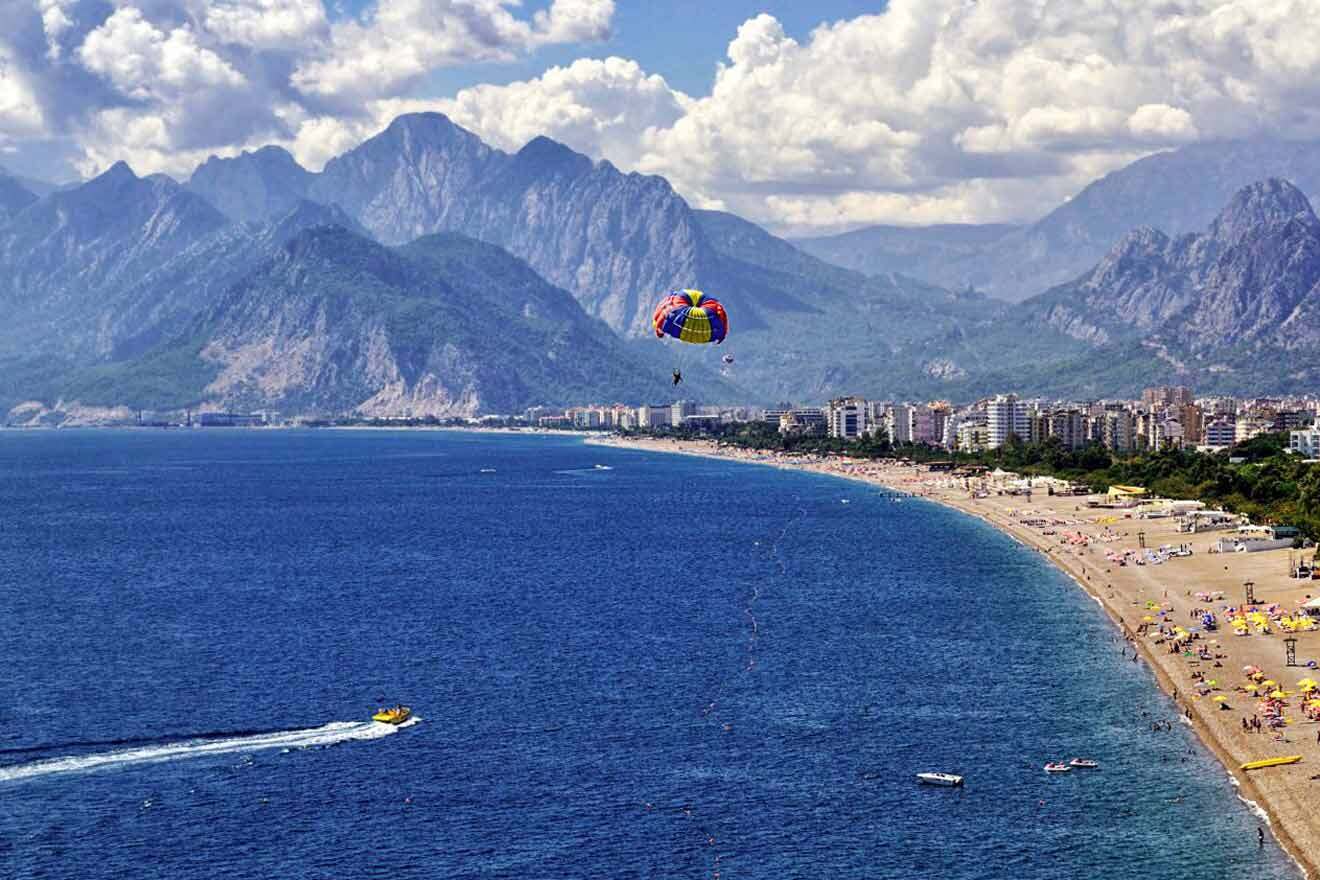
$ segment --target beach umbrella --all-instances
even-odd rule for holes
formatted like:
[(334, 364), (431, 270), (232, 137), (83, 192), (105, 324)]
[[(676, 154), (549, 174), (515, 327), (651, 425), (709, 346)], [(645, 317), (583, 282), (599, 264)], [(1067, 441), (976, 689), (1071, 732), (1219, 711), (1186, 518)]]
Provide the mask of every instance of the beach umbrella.
[(1212, 699), (1217, 702), (1224, 702), (1228, 699), (1227, 696), (1221, 694), (1213, 697)]
[(1280, 690), (1276, 689), (1269, 694), (1270, 697), (1274, 699), (1283, 699), (1287, 697), (1287, 692)]
[(1298, 687), (1307, 691), (1315, 689), (1318, 685), (1314, 679), (1310, 678), (1304, 678), (1298, 681)]

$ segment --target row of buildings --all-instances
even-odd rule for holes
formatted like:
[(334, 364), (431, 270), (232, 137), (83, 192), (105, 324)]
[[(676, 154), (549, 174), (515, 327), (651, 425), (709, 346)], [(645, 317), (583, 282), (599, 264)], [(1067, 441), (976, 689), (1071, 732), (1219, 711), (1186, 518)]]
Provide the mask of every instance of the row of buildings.
[(883, 434), (896, 444), (921, 444), (961, 451), (993, 450), (1016, 438), (1025, 443), (1056, 440), (1065, 448), (1075, 451), (1096, 443), (1120, 453), (1171, 446), (1213, 450), (1227, 448), (1266, 432), (1291, 431), (1293, 450), (1308, 457), (1320, 457), (1320, 432), (1315, 428), (1320, 401), (1315, 398), (1265, 398), (1197, 397), (1185, 385), (1147, 388), (1139, 400), (1057, 401), (1001, 394), (958, 407), (947, 401), (919, 402), (870, 400), (856, 396), (835, 398), (819, 406), (737, 407), (703, 407), (688, 401), (632, 407), (623, 405), (578, 407), (559, 412), (536, 407), (525, 414), (527, 422), (544, 427), (571, 427), (593, 429), (653, 429), (670, 426), (699, 428), (728, 423), (761, 421), (786, 434), (817, 434), (851, 440)]
[[(1078, 450), (1096, 443), (1119, 453), (1170, 446), (1222, 450), (1264, 433), (1291, 432), (1293, 450), (1312, 458), (1320, 449), (1320, 433), (1315, 428), (1320, 401), (1313, 398), (1258, 398), (1241, 400), (1227, 397), (1196, 398), (1188, 387), (1147, 388), (1140, 400), (1060, 401), (1022, 398), (1013, 394), (996, 395), (959, 408), (945, 401), (926, 403), (866, 401), (856, 397), (832, 400), (820, 411), (828, 434), (850, 439), (882, 430), (894, 443), (916, 443), (966, 451), (993, 450), (1015, 438), (1025, 443), (1057, 440), (1065, 449)], [(795, 430), (795, 424), (781, 422), (781, 430)]]

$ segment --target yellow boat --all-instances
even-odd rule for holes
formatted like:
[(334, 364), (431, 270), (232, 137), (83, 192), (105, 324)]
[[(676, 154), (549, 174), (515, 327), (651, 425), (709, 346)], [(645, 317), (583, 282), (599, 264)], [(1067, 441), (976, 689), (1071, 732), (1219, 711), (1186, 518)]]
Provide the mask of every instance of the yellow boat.
[(379, 709), (372, 717), (373, 721), (396, 725), (401, 724), (406, 721), (411, 717), (411, 711), (410, 707), (399, 705), (394, 707), (386, 709)]
[(1252, 770), (1275, 766), (1292, 764), (1298, 762), (1302, 759), (1301, 755), (1286, 756), (1246, 762), (1241, 765), (1241, 770)]

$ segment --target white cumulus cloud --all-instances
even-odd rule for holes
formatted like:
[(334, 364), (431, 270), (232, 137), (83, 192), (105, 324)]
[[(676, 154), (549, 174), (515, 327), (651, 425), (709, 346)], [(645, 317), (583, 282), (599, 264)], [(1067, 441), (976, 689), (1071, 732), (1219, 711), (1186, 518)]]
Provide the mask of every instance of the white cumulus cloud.
[(204, 10), (205, 28), (221, 41), (258, 49), (296, 49), (308, 46), (324, 35), (329, 27), (321, 0), (216, 0)]
[(190, 94), (219, 87), (236, 88), (245, 85), (245, 78), (216, 52), (201, 45), (190, 26), (184, 25), (165, 30), (148, 21), (139, 10), (131, 6), (118, 9), (100, 26), (88, 34), (78, 51), (79, 58), (88, 70), (105, 78), (127, 97), (146, 99)]
[[(639, 69), (624, 78), (607, 75), (603, 64), (626, 65), (621, 59), (552, 69), (536, 81), (467, 90), (441, 105), (484, 136), (502, 145), (524, 139), (536, 125), (571, 144), (630, 168), (663, 174), (697, 204), (725, 206), (787, 230), (831, 229), (863, 222), (913, 222), (1034, 218), (1096, 177), (1143, 154), (1200, 139), (1226, 139), (1268, 134), (1299, 138), (1320, 138), (1320, 0), (892, 0), (883, 12), (823, 25), (796, 40), (768, 13), (746, 20), (732, 40), (708, 94), (694, 99), (673, 92), (671, 102), (653, 94), (652, 79)], [(680, 114), (617, 110), (632, 100), (645, 107), (681, 108)], [(598, 107), (610, 137), (595, 137), (587, 121)]]
[(372, 14), (363, 21), (349, 20), (333, 25), (329, 44), (322, 52), (303, 61), (292, 75), (293, 84), (305, 93), (323, 98), (354, 100), (393, 96), (434, 69), (474, 61), (508, 60), (535, 47), (557, 42), (575, 42), (606, 37), (613, 12), (613, 0), (554, 0), (549, 9), (535, 13), (530, 21), (514, 15), (515, 0), (379, 0)]

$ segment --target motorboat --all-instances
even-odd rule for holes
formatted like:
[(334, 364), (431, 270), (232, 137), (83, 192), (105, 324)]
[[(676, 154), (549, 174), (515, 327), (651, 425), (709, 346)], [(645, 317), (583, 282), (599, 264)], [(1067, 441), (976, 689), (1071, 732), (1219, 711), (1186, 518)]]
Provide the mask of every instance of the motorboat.
[(1046, 773), (1063, 773), (1070, 772), (1071, 768), (1069, 765), (1062, 762), (1050, 762), (1043, 766)]
[(1074, 758), (1069, 761), (1069, 766), (1073, 768), (1084, 769), (1095, 769), (1099, 766), (1097, 761), (1091, 759), (1081, 758)]
[(399, 725), (410, 719), (412, 715), (410, 707), (401, 705), (397, 705), (390, 708), (380, 708), (372, 717), (372, 721), (395, 725)]
[(963, 777), (960, 775), (938, 772), (924, 772), (916, 774), (916, 778), (923, 784), (942, 786), (959, 786), (963, 785)]

